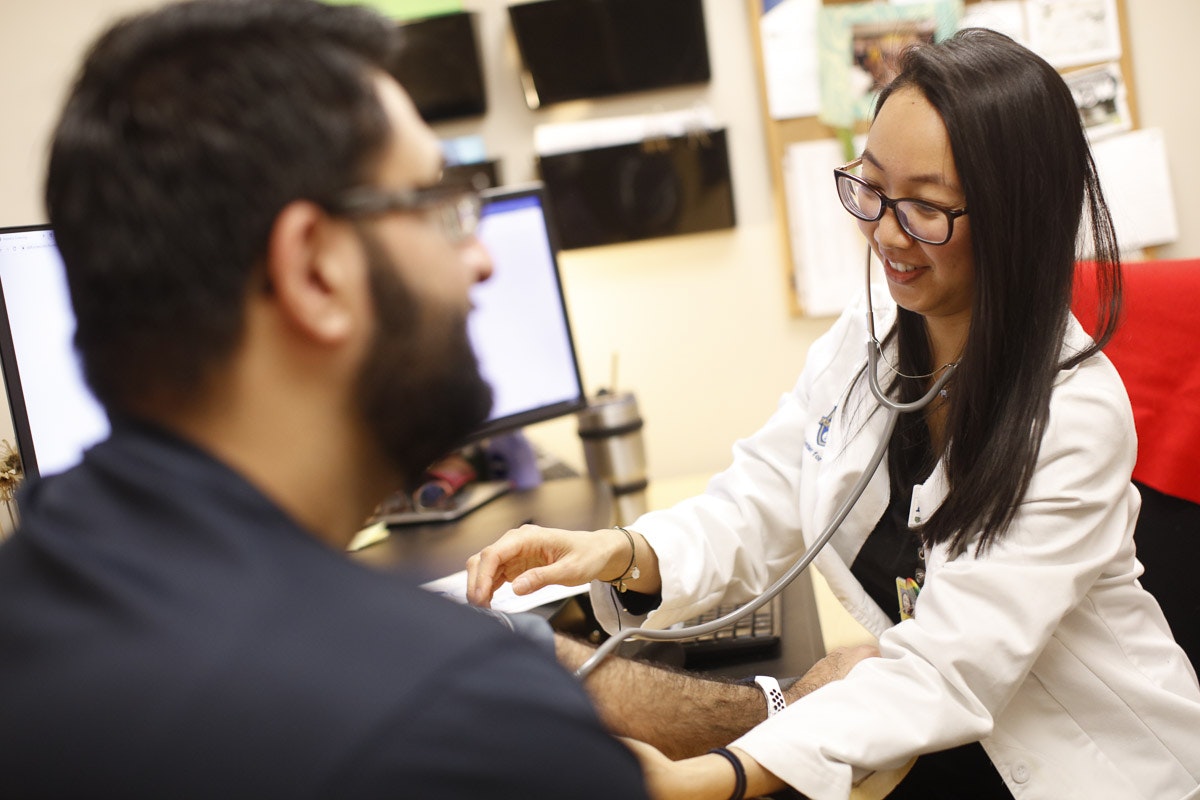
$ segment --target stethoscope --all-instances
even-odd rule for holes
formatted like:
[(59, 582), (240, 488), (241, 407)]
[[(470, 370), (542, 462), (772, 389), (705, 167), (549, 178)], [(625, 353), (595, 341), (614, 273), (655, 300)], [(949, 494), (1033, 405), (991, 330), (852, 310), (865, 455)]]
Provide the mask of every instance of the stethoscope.
[(858, 479), (822, 533), (793, 565), (758, 597), (732, 612), (703, 624), (665, 629), (626, 628), (612, 635), (574, 672), (575, 677), (582, 681), (625, 640), (636, 635), (648, 641), (669, 641), (695, 638), (709, 634), (735, 623), (768, 603), (806, 569), (830, 540), (863, 494), (885, 456), (899, 414), (922, 411), (940, 394), (953, 374), (958, 363), (944, 365), (940, 376), (923, 396), (912, 402), (900, 403), (888, 397), (879, 383), (878, 364), (882, 356), (882, 346), (876, 336), (871, 290), (871, 250), (868, 246), (867, 253), (866, 288), (867, 318), (869, 337), (867, 344), (867, 372), (870, 389), (876, 400), (887, 413), (883, 431), (866, 469)]

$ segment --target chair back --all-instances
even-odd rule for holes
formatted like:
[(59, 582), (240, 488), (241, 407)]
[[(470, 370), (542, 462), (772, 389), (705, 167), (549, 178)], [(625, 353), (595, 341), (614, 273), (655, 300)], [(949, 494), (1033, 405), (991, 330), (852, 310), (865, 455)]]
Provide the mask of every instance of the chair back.
[[(1104, 350), (1120, 374), (1130, 397), (1138, 439), (1138, 454), (1133, 476), (1144, 500), (1135, 532), (1139, 558), (1146, 569), (1141, 582), (1158, 599), (1175, 635), (1195, 665), (1200, 665), (1200, 592), (1195, 591), (1194, 569), (1200, 562), (1200, 259), (1133, 262), (1123, 265), (1124, 302), (1120, 326)], [(1095, 330), (1098, 292), (1094, 264), (1081, 263), (1077, 270), (1073, 303), (1074, 313), (1089, 334)]]

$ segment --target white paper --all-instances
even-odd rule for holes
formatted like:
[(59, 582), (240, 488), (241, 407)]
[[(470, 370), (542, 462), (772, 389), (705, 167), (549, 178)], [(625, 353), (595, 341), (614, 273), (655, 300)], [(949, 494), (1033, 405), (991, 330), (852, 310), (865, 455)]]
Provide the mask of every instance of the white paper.
[(1028, 32), (1026, 22), (1026, 13), (1024, 0), (986, 0), (966, 5), (960, 23), (960, 28), (974, 27), (990, 29), (1007, 35), (1020, 43), (1028, 45)]
[[(1111, 212), (1122, 252), (1127, 253), (1143, 248), (1170, 243), (1178, 239), (1179, 233), (1162, 130), (1152, 128), (1139, 130), (1106, 139), (1093, 145), (1093, 156), (1096, 163), (1105, 197)], [(1085, 252), (1090, 254), (1091, 246), (1089, 241), (1085, 246)]]
[(810, 316), (832, 316), (840, 313), (865, 285), (864, 271), (867, 245), (853, 217), (842, 206), (836, 192), (833, 171), (847, 161), (839, 141), (828, 139), (791, 144), (785, 151), (783, 165), (793, 259), (792, 272), (798, 299), (803, 312)]
[(1117, 60), (1121, 55), (1119, 24), (1115, 0), (1027, 0), (1027, 17), (1029, 29), (1029, 46), (1058, 69), (1086, 64)]
[[(494, 593), (491, 605), (493, 609), (507, 613), (521, 613), (555, 601), (562, 600), (588, 591), (588, 585), (571, 587), (551, 585), (524, 596), (517, 596), (512, 590), (511, 584), (506, 583)], [(466, 605), (467, 573), (463, 570), (440, 579), (423, 584), (422, 588)]]
[(774, 120), (814, 116), (820, 111), (820, 85), (818, 68), (817, 23), (820, 0), (783, 0), (762, 15), (760, 22), (760, 31), (763, 53), (763, 64), (769, 113)]

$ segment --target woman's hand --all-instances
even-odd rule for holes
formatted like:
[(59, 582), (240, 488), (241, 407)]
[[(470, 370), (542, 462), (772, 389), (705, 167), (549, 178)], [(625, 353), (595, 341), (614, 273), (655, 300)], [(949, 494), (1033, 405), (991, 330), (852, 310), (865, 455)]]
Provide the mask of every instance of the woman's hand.
[[(622, 742), (631, 750), (640, 761), (647, 788), (653, 800), (674, 800), (674, 798), (693, 798), (697, 796), (693, 793), (697, 786), (693, 783), (688, 764), (684, 761), (673, 761), (651, 745), (633, 739), (623, 738)], [(727, 797), (731, 794), (727, 792), (723, 797)]]
[[(544, 528), (534, 525), (525, 525), (506, 533), (498, 540), (470, 558), (467, 563), (467, 598), (472, 604), (488, 607), (495, 591), (507, 581), (512, 581), (514, 594), (525, 595), (549, 585), (577, 586), (594, 580), (609, 580), (621, 577), (630, 562), (630, 545), (628, 537), (620, 530), (610, 529), (591, 532)], [(635, 534), (639, 559), (650, 549), (642, 538)]]
[[(639, 758), (650, 795), (655, 800), (725, 800), (732, 795), (735, 783), (734, 771), (728, 761), (720, 755), (708, 754), (679, 761), (672, 761), (651, 745), (632, 739), (622, 738), (622, 742)], [(784, 787), (784, 783), (740, 750), (732, 753), (742, 762), (747, 778), (746, 797), (756, 797)]]

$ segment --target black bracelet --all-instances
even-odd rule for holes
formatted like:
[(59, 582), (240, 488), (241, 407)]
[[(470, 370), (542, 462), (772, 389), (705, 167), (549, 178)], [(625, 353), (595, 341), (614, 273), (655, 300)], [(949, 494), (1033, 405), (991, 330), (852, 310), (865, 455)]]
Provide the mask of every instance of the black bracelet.
[(710, 754), (717, 754), (728, 760), (733, 767), (735, 774), (735, 788), (729, 800), (744, 800), (745, 793), (747, 788), (747, 779), (744, 767), (736, 755), (726, 748), (716, 748), (709, 751)]

